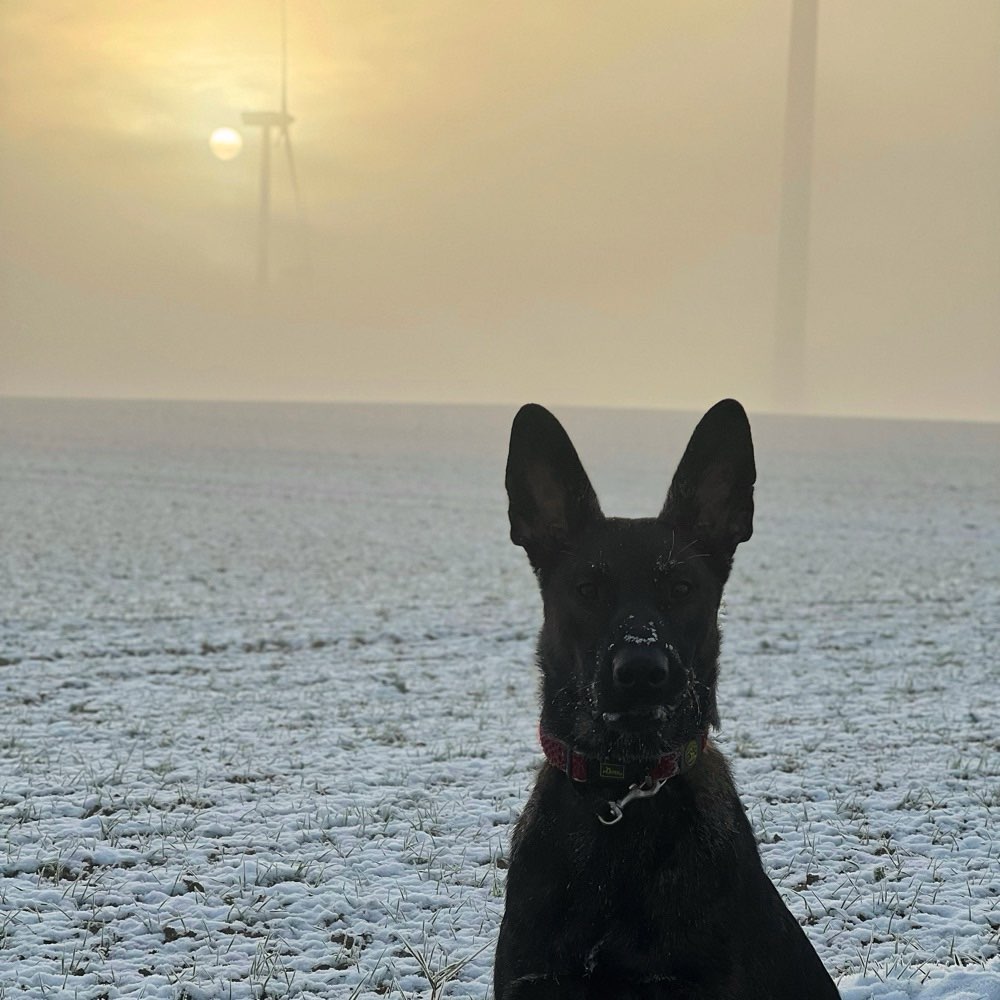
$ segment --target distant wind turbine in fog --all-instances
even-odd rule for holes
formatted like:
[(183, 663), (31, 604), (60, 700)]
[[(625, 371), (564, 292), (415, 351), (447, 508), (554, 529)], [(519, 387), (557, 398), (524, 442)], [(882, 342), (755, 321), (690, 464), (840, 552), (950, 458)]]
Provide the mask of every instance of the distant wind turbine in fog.
[(815, 106), (818, 0), (793, 0), (789, 50), (784, 143), (782, 200), (779, 236), (774, 368), (774, 401), (781, 409), (800, 409), (804, 402), (805, 368), (805, 337), (807, 314), (809, 230)]
[(241, 114), (244, 125), (261, 127), (261, 159), (256, 279), (259, 286), (267, 286), (269, 270), (270, 202), (272, 128), (277, 129), (279, 138), (284, 145), (294, 196), (297, 216), (301, 223), (301, 199), (289, 128), (296, 119), (288, 112), (287, 91), (287, 24), (285, 0), (281, 2), (281, 107), (279, 111), (249, 111)]

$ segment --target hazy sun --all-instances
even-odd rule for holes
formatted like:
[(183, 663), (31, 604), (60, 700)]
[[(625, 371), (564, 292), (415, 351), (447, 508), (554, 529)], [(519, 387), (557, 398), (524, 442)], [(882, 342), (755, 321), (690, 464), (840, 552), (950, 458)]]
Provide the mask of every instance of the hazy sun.
[(212, 132), (209, 141), (209, 145), (214, 155), (221, 160), (225, 161), (233, 159), (240, 154), (243, 146), (243, 140), (241, 134), (231, 127), (219, 127)]

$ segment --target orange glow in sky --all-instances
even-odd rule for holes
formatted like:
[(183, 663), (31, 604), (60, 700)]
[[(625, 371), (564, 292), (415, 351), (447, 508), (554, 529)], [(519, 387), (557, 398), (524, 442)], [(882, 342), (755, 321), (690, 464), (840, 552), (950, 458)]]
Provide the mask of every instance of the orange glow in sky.
[[(34, 395), (505, 401), (700, 408), (725, 394), (768, 409), (790, 3), (685, 2), (480, 4), (446, 0), (393, 4), (288, 0), (289, 112), (303, 205), (299, 217), (282, 146), (272, 149), (270, 286), (262, 295), (254, 282), (261, 130), (241, 127), (242, 112), (280, 107), (280, 18), (277, 0), (81, 3), (35, 0), (0, 7), (0, 393)], [(819, 411), (1000, 420), (1000, 8), (994, 0), (884, 4), (842, 0), (820, 5), (805, 395), (807, 408)], [(243, 154), (226, 159), (236, 142), (207, 144), (220, 125), (241, 130)]]

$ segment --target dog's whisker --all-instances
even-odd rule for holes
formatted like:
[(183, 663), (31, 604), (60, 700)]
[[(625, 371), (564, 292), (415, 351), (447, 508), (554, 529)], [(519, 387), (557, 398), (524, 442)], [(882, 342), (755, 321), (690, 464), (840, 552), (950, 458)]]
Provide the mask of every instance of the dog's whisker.
[(680, 557), (688, 549), (699, 543), (699, 539), (695, 538), (688, 543), (684, 546), (678, 551), (677, 556)]

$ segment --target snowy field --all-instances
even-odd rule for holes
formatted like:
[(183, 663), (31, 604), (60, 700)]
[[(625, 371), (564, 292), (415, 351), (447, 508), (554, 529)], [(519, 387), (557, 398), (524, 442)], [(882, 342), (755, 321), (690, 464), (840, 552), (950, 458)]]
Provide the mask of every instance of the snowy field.
[[(539, 765), (532, 644), (541, 609), (525, 557), (507, 541), (503, 475), (509, 409), (0, 402), (0, 998), (488, 998), (510, 831)], [(768, 869), (848, 1000), (1000, 998), (1000, 427), (752, 417), (758, 453), (757, 532), (738, 552), (725, 612), (719, 745), (729, 754)], [(556, 410), (575, 440), (608, 513), (655, 514), (696, 415)]]

